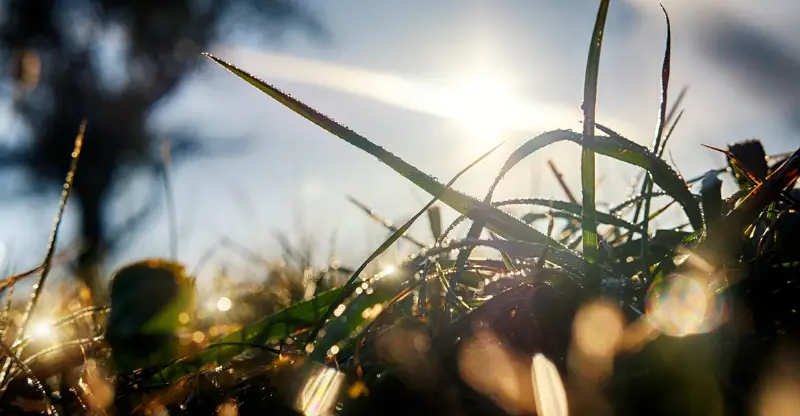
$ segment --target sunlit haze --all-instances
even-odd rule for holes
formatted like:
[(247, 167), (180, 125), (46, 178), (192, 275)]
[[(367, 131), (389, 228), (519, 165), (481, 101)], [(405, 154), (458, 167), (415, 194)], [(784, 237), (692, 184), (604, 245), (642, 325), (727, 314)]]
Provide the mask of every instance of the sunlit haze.
[[(454, 185), (458, 189), (481, 198), (506, 157), (525, 140), (552, 128), (580, 128), (585, 56), (597, 4), (586, 0), (509, 2), (455, 1), (358, 2), (342, 0), (335, 2), (314, 1), (313, 7), (332, 35), (328, 42), (315, 42), (290, 31), (281, 41), (266, 43), (240, 31), (209, 51), (292, 94), (433, 176), (447, 179), (498, 142), (506, 144)], [(310, 234), (318, 245), (318, 263), (327, 261), (329, 252), (349, 264), (366, 257), (388, 234), (345, 199), (349, 194), (390, 220), (402, 223), (430, 197), (371, 157), (304, 120), (206, 59), (189, 81), (153, 113), (152, 125), (165, 137), (182, 130), (213, 141), (248, 138), (252, 146), (240, 155), (185, 162), (172, 172), (181, 262), (194, 266), (208, 248), (224, 236), (269, 258), (280, 254), (273, 232), (283, 230), (294, 236)], [(737, 18), (754, 12), (751, 22), (789, 40), (799, 35), (794, 2), (697, 1), (665, 0), (673, 29), (672, 97), (687, 84), (686, 112), (665, 154), (683, 175), (693, 176), (724, 164), (724, 158), (699, 144), (721, 146), (744, 137), (761, 136), (769, 153), (786, 151), (796, 140), (768, 100), (748, 97), (749, 90), (706, 55), (701, 43), (703, 17), (727, 14)], [(600, 68), (598, 120), (644, 146), (651, 143), (657, 115), (665, 25), (657, 1), (631, 0), (616, 2), (609, 15)], [(13, 201), (8, 197), (0, 212), (0, 238), (10, 270), (23, 270), (36, 264), (44, 253), (50, 225), (58, 203), (58, 188), (42, 199)], [(495, 198), (535, 196), (565, 198), (545, 163), (550, 158), (564, 173), (567, 184), (579, 195), (579, 146), (564, 142), (535, 154), (514, 170), (500, 187)], [(115, 255), (109, 268), (146, 256), (161, 256), (169, 251), (167, 214), (161, 209)], [(600, 157), (598, 201), (621, 201), (638, 170), (633, 167)], [(145, 201), (149, 183), (140, 177), (115, 189), (108, 221), (116, 225)], [(77, 236), (77, 206), (68, 208), (59, 246), (70, 244)], [(209, 265), (222, 261), (245, 262), (240, 252), (222, 250)], [(11, 143), (19, 131), (5, 113), (0, 122)], [(431, 234), (424, 225), (416, 225), (409, 233), (429, 243)], [(676, 208), (662, 219), (666, 222), (680, 222), (682, 213)], [(444, 210), (444, 221), (454, 218), (453, 210)], [(222, 301), (219, 311), (232, 307)], [(84, 146), (92, 146), (91, 133)]]

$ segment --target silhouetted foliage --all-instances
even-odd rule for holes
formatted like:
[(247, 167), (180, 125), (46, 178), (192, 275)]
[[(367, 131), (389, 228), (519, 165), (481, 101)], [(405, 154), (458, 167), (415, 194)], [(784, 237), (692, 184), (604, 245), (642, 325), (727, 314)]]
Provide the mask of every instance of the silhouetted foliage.
[[(80, 228), (84, 246), (78, 262), (78, 274), (94, 292), (102, 290), (92, 269), (100, 263), (114, 241), (102, 216), (110, 191), (126, 172), (159, 169), (158, 141), (146, 122), (156, 104), (175, 91), (196, 67), (201, 51), (230, 31), (234, 23), (269, 37), (278, 37), (286, 28), (299, 27), (314, 35), (323, 35), (323, 28), (300, 2), (292, 0), (177, 0), (166, 2), (123, 0), (6, 0), (0, 8), (0, 54), (4, 59), (2, 76), (13, 88), (13, 110), (26, 128), (23, 147), (3, 150), (3, 167), (20, 166), (34, 173), (40, 185), (61, 183), (68, 168), (74, 138), (81, 120), (88, 119), (87, 140), (74, 186), (77, 201), (81, 207)], [(184, 157), (208, 151), (208, 147), (195, 138), (170, 137), (172, 157)], [(122, 40), (109, 69), (100, 57), (113, 37)], [(143, 209), (125, 224), (135, 225), (151, 211), (157, 200), (145, 203)]]

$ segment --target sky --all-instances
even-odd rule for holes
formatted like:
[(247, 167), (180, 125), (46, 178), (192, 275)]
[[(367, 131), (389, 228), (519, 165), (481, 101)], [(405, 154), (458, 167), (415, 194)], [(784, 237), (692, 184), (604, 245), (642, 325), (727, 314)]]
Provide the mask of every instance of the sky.
[[(481, 198), (505, 159), (519, 144), (547, 130), (579, 127), (586, 56), (598, 2), (587, 0), (519, 0), (497, 1), (462, 0), (371, 2), (351, 0), (313, 1), (310, 5), (333, 36), (325, 43), (291, 31), (278, 41), (265, 43), (244, 29), (209, 51), (278, 86), (428, 173), (445, 181), (481, 154), (502, 141), (503, 146), (456, 183), (455, 188)], [(389, 234), (346, 200), (350, 195), (395, 222), (403, 222), (431, 198), (377, 160), (306, 121), (210, 61), (202, 61), (193, 77), (154, 114), (153, 126), (166, 134), (185, 129), (213, 140), (247, 137), (254, 143), (245, 154), (188, 162), (171, 172), (178, 219), (180, 261), (193, 266), (222, 236), (272, 259), (279, 254), (274, 234), (279, 229), (295, 237), (308, 233), (319, 245), (320, 262), (332, 251), (345, 262), (359, 262)], [(664, 0), (673, 28), (671, 91), (673, 98), (684, 85), (690, 87), (684, 105), (686, 112), (669, 145), (669, 155), (682, 175), (695, 176), (725, 163), (723, 156), (700, 145), (720, 146), (748, 137), (760, 137), (769, 153), (792, 151), (799, 141), (774, 100), (756, 91), (708, 51), (708, 20), (724, 17), (742, 20), (783, 40), (796, 39), (800, 32), (793, 19), (800, 7), (788, 1)], [(660, 97), (660, 70), (666, 27), (658, 2), (647, 0), (612, 0), (601, 58), (597, 120), (644, 146), (652, 143)], [(12, 202), (0, 206), (0, 240), (5, 244), (5, 261), (13, 271), (32, 267), (43, 254), (58, 195), (52, 194), (34, 201)], [(515, 168), (497, 191), (496, 200), (512, 197), (564, 197), (544, 162), (552, 158), (579, 196), (579, 147), (565, 142), (545, 149)], [(146, 256), (164, 257), (169, 251), (167, 216), (163, 209), (112, 259), (109, 269)], [(598, 158), (598, 201), (622, 201), (637, 169), (602, 157)], [(142, 178), (119, 190), (110, 218), (122, 218), (144, 200), (148, 187)], [(75, 212), (68, 208), (61, 245), (75, 238)], [(431, 239), (424, 220), (410, 232), (421, 241)], [(237, 252), (219, 253), (219, 260), (233, 260)], [(447, 209), (447, 220), (456, 215)]]

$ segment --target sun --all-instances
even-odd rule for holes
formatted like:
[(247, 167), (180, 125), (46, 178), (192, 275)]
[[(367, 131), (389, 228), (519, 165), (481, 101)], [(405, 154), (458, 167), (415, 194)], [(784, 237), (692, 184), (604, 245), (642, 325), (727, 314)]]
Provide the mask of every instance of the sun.
[(514, 99), (510, 93), (507, 86), (499, 77), (488, 75), (480, 75), (467, 78), (455, 88), (456, 100), (455, 100), (457, 120), (472, 137), (485, 142), (496, 142), (502, 139), (503, 134), (513, 128), (514, 118), (517, 110)]

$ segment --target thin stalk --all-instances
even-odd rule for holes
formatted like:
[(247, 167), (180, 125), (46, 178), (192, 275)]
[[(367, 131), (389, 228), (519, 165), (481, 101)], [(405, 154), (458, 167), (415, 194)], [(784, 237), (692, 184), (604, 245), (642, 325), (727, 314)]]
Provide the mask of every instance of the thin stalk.
[[(31, 314), (37, 304), (50, 271), (55, 251), (55, 246), (57, 239), (63, 214), (70, 196), (75, 175), (80, 157), (87, 121), (83, 119), (74, 143), (74, 147), (71, 156), (71, 164), (64, 183), (60, 202), (49, 239), (46, 254), (41, 269), (41, 274), (33, 287), (33, 291), (30, 300), (27, 304), (22, 316), (22, 323), (15, 338), (15, 345), (28, 333)], [(10, 368), (13, 362), (19, 361), (22, 350), (18, 350), (14, 356), (4, 362), (0, 375), (0, 385), (4, 384)]]

